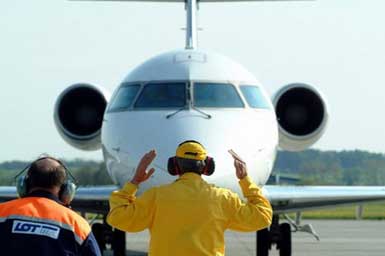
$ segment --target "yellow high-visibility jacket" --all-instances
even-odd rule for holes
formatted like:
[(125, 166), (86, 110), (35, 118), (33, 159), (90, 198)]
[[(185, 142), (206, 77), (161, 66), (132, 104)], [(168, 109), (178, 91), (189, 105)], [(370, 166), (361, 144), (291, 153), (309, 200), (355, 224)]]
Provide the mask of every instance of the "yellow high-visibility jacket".
[(110, 199), (110, 211), (107, 218), (107, 222), (114, 227), (127, 232), (137, 232), (149, 228), (151, 237), (149, 252), (150, 256), (197, 256), (206, 255), (215, 256), (224, 255), (225, 250), (224, 239), (224, 233), (226, 229), (241, 231), (254, 231), (268, 227), (271, 223), (272, 217), (272, 209), (270, 203), (261, 193), (260, 189), (247, 177), (239, 181), (243, 194), (247, 198), (247, 202), (243, 202), (237, 194), (227, 189), (217, 187), (204, 181), (200, 176), (194, 173), (185, 173), (173, 183), (149, 189), (140, 196), (136, 197), (137, 186), (128, 182), (121, 190), (112, 192)]

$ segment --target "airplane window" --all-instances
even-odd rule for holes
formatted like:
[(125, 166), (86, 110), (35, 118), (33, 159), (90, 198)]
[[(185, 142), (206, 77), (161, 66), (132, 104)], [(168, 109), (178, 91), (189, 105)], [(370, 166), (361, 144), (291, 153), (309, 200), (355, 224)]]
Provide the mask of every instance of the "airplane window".
[(110, 107), (109, 106), (109, 111), (114, 111), (128, 109), (126, 108), (130, 107), (140, 87), (140, 85), (139, 84), (136, 84), (132, 85), (122, 86), (118, 91), (116, 95), (112, 101)]
[(135, 108), (177, 108), (185, 106), (186, 102), (186, 83), (156, 83), (152, 84), (147, 84), (143, 89), (138, 99), (135, 104)]
[(269, 101), (265, 97), (261, 91), (259, 87), (255, 86), (242, 85), (240, 88), (246, 100), (250, 107), (255, 108), (271, 109), (270, 108)]
[(194, 83), (194, 106), (199, 107), (206, 107), (229, 108), (240, 108), (244, 107), (244, 105), (236, 90), (234, 86), (230, 84), (201, 83)]

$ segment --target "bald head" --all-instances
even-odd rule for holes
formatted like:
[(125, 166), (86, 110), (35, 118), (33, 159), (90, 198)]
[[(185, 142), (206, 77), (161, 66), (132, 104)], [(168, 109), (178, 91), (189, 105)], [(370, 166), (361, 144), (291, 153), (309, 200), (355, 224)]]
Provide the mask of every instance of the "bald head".
[(42, 158), (32, 163), (28, 171), (28, 186), (30, 190), (32, 190), (37, 187), (40, 188), (53, 189), (51, 188), (60, 187), (65, 182), (66, 178), (66, 172), (64, 166), (57, 160), (53, 158)]

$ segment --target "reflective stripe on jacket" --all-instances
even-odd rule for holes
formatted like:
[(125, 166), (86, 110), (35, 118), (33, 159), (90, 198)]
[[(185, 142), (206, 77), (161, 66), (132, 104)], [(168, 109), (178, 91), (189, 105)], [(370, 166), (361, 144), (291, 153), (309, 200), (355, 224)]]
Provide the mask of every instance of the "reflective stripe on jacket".
[(237, 194), (227, 189), (219, 188), (204, 181), (199, 175), (192, 173), (186, 173), (173, 183), (166, 185), (149, 189), (136, 199), (137, 186), (129, 182), (119, 191), (113, 192), (110, 198), (110, 211), (106, 221), (111, 225), (127, 232), (137, 232), (149, 228), (151, 237), (149, 255), (154, 256), (177, 255), (192, 256), (209, 255), (224, 255), (224, 233), (226, 229), (241, 231), (254, 231), (268, 227), (271, 223), (272, 215), (272, 209), (270, 203), (261, 193), (260, 189), (247, 176), (239, 182), (247, 202), (241, 201)]
[(57, 198), (46, 192), (42, 191), (38, 191), (27, 197), (0, 204), (0, 227), (1, 255), (37, 255), (41, 256), (50, 255), (100, 255), (100, 251), (89, 225), (86, 220), (75, 212), (59, 203)]

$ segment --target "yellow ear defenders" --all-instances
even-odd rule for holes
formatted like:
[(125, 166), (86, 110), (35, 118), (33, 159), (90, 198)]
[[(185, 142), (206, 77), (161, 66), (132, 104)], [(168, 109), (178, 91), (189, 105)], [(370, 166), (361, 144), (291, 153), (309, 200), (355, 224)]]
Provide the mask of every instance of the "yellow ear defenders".
[[(59, 193), (59, 200), (65, 205), (69, 205), (73, 199), (77, 188), (76, 184), (77, 184), (76, 180), (74, 177), (64, 164), (59, 160), (55, 158), (48, 156), (43, 156), (32, 162), (28, 165), (20, 172), (15, 176), (16, 186), (19, 197), (23, 197), (27, 196), (29, 191), (30, 177), (30, 169), (32, 164), (44, 159), (51, 159), (59, 163), (64, 169), (66, 173), (66, 180), (61, 186)], [(21, 175), (26, 171), (27, 171), (27, 175)]]
[(209, 176), (213, 174), (215, 170), (215, 163), (212, 157), (207, 156), (207, 152), (203, 145), (196, 141), (192, 140), (188, 140), (181, 143), (178, 147), (176, 151), (176, 156), (170, 157), (168, 161), (168, 172), (173, 176), (182, 174), (179, 166), (177, 162), (178, 158), (186, 159), (195, 160), (197, 164), (197, 168), (203, 166), (202, 174)]

